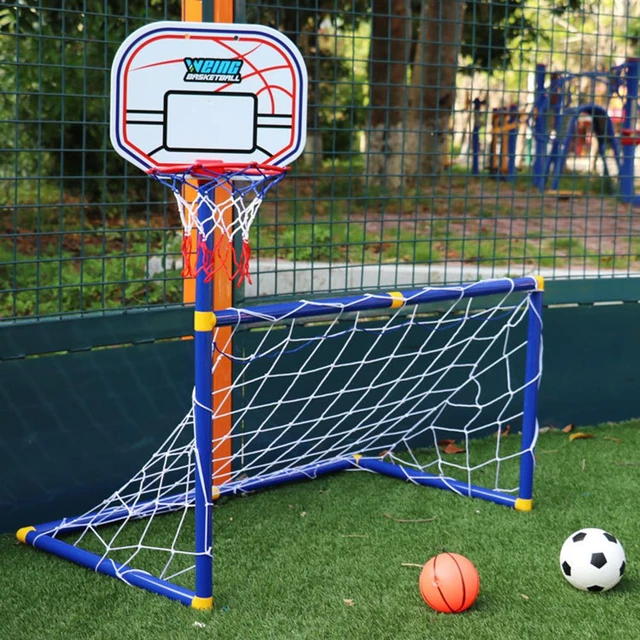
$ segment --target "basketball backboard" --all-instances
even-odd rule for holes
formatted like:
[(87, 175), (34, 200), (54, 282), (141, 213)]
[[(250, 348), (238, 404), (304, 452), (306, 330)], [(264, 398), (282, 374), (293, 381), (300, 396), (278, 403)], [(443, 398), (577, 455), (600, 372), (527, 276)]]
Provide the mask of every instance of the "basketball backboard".
[(307, 74), (301, 54), (290, 40), (277, 30), (259, 25), (179, 22), (156, 22), (136, 30), (119, 47), (111, 71), (111, 142), (118, 153), (144, 171), (180, 164), (217, 160), (224, 162), (254, 162), (286, 166), (296, 159), (304, 149), (306, 134)]

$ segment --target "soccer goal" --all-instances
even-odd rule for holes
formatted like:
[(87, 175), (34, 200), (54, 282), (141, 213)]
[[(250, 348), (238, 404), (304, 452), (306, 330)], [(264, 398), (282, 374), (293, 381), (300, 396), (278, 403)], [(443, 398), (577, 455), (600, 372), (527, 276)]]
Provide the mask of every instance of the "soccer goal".
[[(411, 290), (196, 312), (196, 379), (191, 410), (132, 480), (86, 514), (19, 530), (20, 541), (196, 608), (211, 608), (213, 600), (213, 504), (223, 496), (248, 493), (343, 470), (371, 472), (524, 510), (531, 509), (535, 443), (537, 435), (536, 406), (541, 372), (542, 278), (526, 277)], [(229, 364), (232, 374), (227, 385), (211, 383)]]

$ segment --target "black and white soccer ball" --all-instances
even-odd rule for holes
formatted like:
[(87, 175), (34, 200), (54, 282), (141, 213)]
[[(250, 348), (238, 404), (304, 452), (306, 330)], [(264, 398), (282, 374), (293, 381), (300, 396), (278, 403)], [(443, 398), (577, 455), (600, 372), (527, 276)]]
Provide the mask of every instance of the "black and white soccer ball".
[(586, 528), (575, 532), (567, 538), (561, 549), (560, 556), (560, 566), (563, 574), (569, 583), (578, 589), (595, 592), (606, 591), (617, 585), (625, 571), (626, 561), (624, 549), (618, 540), (611, 534), (601, 529), (595, 528)]

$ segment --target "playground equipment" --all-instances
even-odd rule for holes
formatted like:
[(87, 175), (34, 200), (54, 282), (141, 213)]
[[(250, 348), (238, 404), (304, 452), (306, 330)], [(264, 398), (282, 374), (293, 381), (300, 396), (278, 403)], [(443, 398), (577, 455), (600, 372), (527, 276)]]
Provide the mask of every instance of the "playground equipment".
[[(604, 177), (609, 178), (607, 163), (607, 149), (611, 148), (618, 171), (619, 193), (623, 201), (640, 207), (640, 196), (635, 196), (635, 147), (640, 144), (640, 130), (637, 123), (638, 97), (638, 79), (640, 60), (630, 57), (625, 63), (611, 68), (608, 72), (560, 73), (551, 74), (550, 83), (546, 86), (547, 70), (544, 64), (536, 64), (533, 122), (534, 150), (533, 169), (533, 183), (543, 192), (551, 175), (551, 188), (556, 191), (572, 144), (576, 137), (580, 117), (585, 115), (591, 118), (592, 130), (598, 140), (598, 154), (602, 160)], [(598, 82), (607, 84), (606, 106), (599, 105), (594, 100), (571, 107), (572, 96), (571, 83), (582, 78), (590, 79), (593, 85)], [(625, 103), (622, 112), (622, 125), (617, 132), (612, 115), (608, 107), (613, 96)], [(551, 137), (548, 125), (551, 119), (555, 137)]]
[[(506, 108), (494, 108), (491, 113), (491, 136), (489, 146), (489, 158), (488, 167), (490, 176), (500, 180), (513, 180), (516, 175), (516, 151), (520, 120), (519, 106), (514, 104)], [(475, 97), (473, 101), (474, 120), (471, 138), (472, 148), (472, 175), (480, 175), (480, 131), (483, 123), (482, 108), (487, 102)]]

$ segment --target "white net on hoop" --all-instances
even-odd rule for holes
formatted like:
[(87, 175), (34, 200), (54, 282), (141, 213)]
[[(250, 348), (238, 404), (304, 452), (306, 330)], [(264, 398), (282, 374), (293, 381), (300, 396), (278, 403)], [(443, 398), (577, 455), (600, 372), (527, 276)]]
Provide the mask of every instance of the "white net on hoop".
[(152, 170), (150, 174), (174, 192), (184, 232), (182, 244), (183, 264), (182, 276), (195, 278), (201, 271), (209, 281), (217, 271), (224, 270), (229, 280), (236, 280), (239, 286), (245, 278), (251, 283), (249, 270), (250, 254), (250, 229), (267, 192), (285, 176), (286, 168), (258, 164), (238, 165), (218, 164), (207, 165), (199, 164), (170, 167), (163, 170)]

